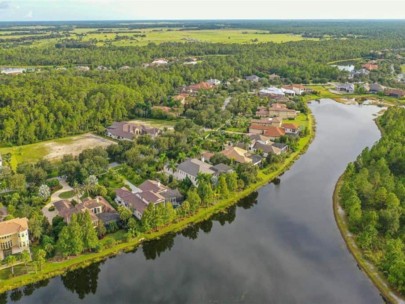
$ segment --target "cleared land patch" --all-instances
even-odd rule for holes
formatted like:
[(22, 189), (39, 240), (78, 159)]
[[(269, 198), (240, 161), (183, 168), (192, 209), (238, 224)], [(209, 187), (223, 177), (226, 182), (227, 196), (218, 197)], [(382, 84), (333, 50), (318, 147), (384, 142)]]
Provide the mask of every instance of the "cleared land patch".
[(79, 155), (84, 149), (99, 147), (106, 147), (116, 142), (90, 133), (69, 137), (21, 146), (0, 148), (0, 154), (12, 153), (11, 163), (12, 167), (16, 168), (17, 164), (23, 162), (35, 162), (43, 158), (53, 161), (62, 158), (64, 155), (71, 154), (75, 156)]

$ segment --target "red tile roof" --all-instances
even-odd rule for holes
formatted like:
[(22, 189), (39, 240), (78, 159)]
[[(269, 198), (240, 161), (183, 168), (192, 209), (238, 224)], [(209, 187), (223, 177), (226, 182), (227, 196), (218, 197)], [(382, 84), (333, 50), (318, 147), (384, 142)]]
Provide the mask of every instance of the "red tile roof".
[(269, 127), (264, 133), (265, 136), (273, 137), (280, 137), (285, 135), (285, 131), (281, 128), (277, 127)]

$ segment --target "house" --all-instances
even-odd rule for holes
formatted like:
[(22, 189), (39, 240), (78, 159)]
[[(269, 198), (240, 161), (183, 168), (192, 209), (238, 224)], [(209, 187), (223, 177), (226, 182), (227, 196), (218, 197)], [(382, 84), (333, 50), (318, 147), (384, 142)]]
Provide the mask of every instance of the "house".
[(274, 81), (280, 79), (280, 76), (274, 73), (270, 75), (269, 74), (269, 79), (270, 81)]
[(23, 68), (2, 68), (1, 70), (0, 68), (0, 72), (1, 74), (12, 75), (18, 75), (23, 73), (27, 71), (27, 69)]
[(279, 138), (285, 135), (285, 133), (284, 129), (277, 127), (270, 127), (266, 130), (265, 130), (263, 134), (268, 137), (271, 139), (269, 140), (274, 140)]
[(245, 80), (252, 82), (258, 82), (260, 81), (260, 77), (256, 75), (249, 75), (251, 76), (247, 76), (246, 75)]
[(158, 181), (151, 180), (147, 180), (139, 186), (140, 191), (135, 193), (128, 190), (124, 188), (118, 189), (115, 192), (116, 196), (115, 201), (119, 204), (131, 209), (135, 217), (141, 220), (142, 217), (145, 210), (149, 204), (154, 204), (154, 205), (171, 202), (174, 206), (179, 206), (182, 202), (184, 198), (178, 190), (179, 189), (171, 189), (165, 186)]
[(352, 94), (355, 90), (355, 88), (354, 84), (350, 83), (344, 83), (342, 84), (337, 84), (336, 86), (336, 90), (340, 92), (344, 92)]
[(265, 136), (261, 134), (250, 134), (248, 135), (250, 139), (253, 144), (257, 142), (259, 142), (265, 144), (270, 144), (272, 143), (269, 137)]
[(266, 118), (256, 119), (252, 119), (250, 123), (254, 125), (270, 126), (281, 127), (282, 123), (282, 119), (278, 117), (274, 117), (272, 118)]
[(265, 144), (258, 142), (256, 142), (253, 148), (253, 151), (257, 152), (261, 151), (262, 152), (264, 157), (266, 157), (270, 154), (281, 155), (281, 154), (286, 152), (287, 151), (286, 148), (281, 148), (275, 143), (269, 144)]
[(222, 174), (225, 174), (230, 173), (235, 171), (229, 166), (225, 164), (220, 163), (212, 167), (212, 169), (216, 172), (215, 175), (218, 176)]
[(262, 96), (281, 96), (285, 96), (285, 94), (282, 89), (281, 89), (274, 87), (267, 87), (269, 88), (262, 89), (259, 91), (259, 95)]
[(392, 97), (401, 98), (405, 96), (405, 91), (398, 89), (387, 89), (385, 92), (385, 94)]
[(279, 117), (283, 119), (295, 119), (297, 116), (297, 111), (290, 109), (289, 110), (285, 104), (273, 103), (269, 109), (269, 117)]
[(21, 253), (26, 250), (30, 251), (29, 250), (29, 230), (28, 224), (29, 222), (27, 218), (16, 218), (4, 222), (0, 222), (0, 260), (4, 259), (10, 255)]
[(283, 87), (281, 89), (283, 93), (287, 96), (294, 96), (296, 95), (295, 91), (291, 89), (287, 89)]
[(101, 71), (108, 71), (108, 68), (104, 66), (101, 65), (97, 67), (96, 70)]
[(155, 59), (151, 64), (151, 65), (158, 66), (164, 65), (168, 64), (168, 61), (165, 59), (161, 58), (159, 59)]
[(213, 170), (211, 165), (197, 159), (188, 159), (183, 162), (179, 164), (175, 170), (170, 169), (168, 166), (165, 166), (164, 171), (166, 173), (173, 176), (176, 180), (183, 180), (187, 178), (195, 185), (198, 185), (197, 178), (198, 174), (201, 173), (212, 175), (216, 172)]
[(86, 66), (77, 66), (76, 69), (77, 71), (84, 72), (90, 71), (90, 67)]
[(186, 102), (186, 100), (189, 96), (190, 95), (186, 93), (183, 93), (179, 94), (173, 97), (174, 102), (175, 101), (179, 101), (183, 106)]
[(67, 200), (61, 200), (54, 203), (55, 208), (59, 216), (63, 218), (66, 223), (70, 223), (73, 214), (78, 214), (88, 212), (90, 216), (94, 226), (97, 226), (98, 222), (101, 221), (106, 225), (111, 222), (115, 222), (119, 220), (119, 215), (106, 199), (100, 196), (98, 196), (93, 199), (88, 197), (81, 202), (75, 205), (73, 205), (71, 201)]
[(181, 93), (194, 94), (202, 90), (211, 90), (215, 86), (207, 82), (199, 82), (201, 83), (194, 84), (187, 86), (182, 87), (181, 92)]
[(254, 160), (251, 154), (246, 150), (238, 147), (232, 146), (230, 146), (220, 152), (229, 159), (233, 160), (239, 163), (251, 163), (255, 165), (260, 163), (260, 160), (258, 163), (255, 161), (254, 163)]
[(215, 154), (211, 152), (207, 151), (203, 153), (202, 152), (201, 159), (204, 162), (210, 162), (210, 160)]
[(273, 96), (269, 96), (269, 99), (274, 102), (279, 103), (286, 103), (292, 101), (286, 96), (277, 95)]
[(301, 95), (307, 91), (306, 87), (302, 85), (297, 84), (293, 84), (291, 85), (286, 85), (282, 86), (282, 89), (289, 91), (294, 91), (295, 94), (293, 95)]
[(206, 81), (209, 85), (213, 86), (217, 86), (221, 84), (221, 81), (217, 79), (210, 79)]
[(194, 65), (198, 63), (197, 58), (191, 57), (192, 58), (187, 58), (183, 64), (186, 65)]
[(283, 122), (282, 127), (284, 130), (286, 135), (299, 135), (300, 129), (296, 124), (292, 123), (284, 123)]
[(384, 91), (386, 88), (378, 83), (374, 83), (370, 85), (370, 87), (369, 92), (375, 94), (384, 92)]
[(269, 117), (269, 111), (268, 107), (261, 106), (257, 108), (255, 116), (260, 117)]
[(352, 79), (353, 78), (356, 76), (368, 76), (370, 73), (370, 71), (366, 69), (362, 68), (363, 69), (355, 70), (351, 71), (349, 77), (350, 78)]
[(378, 70), (379, 66), (377, 64), (373, 63), (365, 63), (367, 64), (363, 64), (362, 67), (367, 70), (369, 71)]
[(106, 131), (106, 135), (112, 138), (120, 140), (131, 140), (135, 137), (141, 135), (149, 135), (155, 138), (161, 131), (157, 128), (147, 126), (128, 122), (114, 122), (113, 125), (109, 126)]

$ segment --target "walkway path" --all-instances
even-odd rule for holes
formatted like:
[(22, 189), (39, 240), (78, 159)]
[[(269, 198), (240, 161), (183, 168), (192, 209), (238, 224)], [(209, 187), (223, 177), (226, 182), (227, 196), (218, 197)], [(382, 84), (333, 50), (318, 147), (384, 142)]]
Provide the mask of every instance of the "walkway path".
[(62, 187), (61, 189), (53, 193), (51, 196), (50, 202), (44, 207), (42, 208), (42, 212), (43, 214), (48, 220), (51, 224), (54, 217), (58, 215), (56, 210), (52, 211), (49, 211), (49, 208), (53, 206), (53, 204), (62, 199), (58, 196), (62, 193), (73, 190), (73, 188), (67, 184), (67, 182), (63, 179), (59, 177), (57, 179), (59, 180), (60, 184)]

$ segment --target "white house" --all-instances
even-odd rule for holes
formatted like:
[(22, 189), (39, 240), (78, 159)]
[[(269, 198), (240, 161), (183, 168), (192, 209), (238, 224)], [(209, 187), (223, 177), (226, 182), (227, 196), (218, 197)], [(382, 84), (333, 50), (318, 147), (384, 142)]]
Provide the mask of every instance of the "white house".
[(17, 254), (29, 249), (29, 245), (28, 220), (27, 218), (16, 218), (8, 221), (0, 222), (0, 260), (2, 260), (8, 256), (13, 254)]
[(166, 166), (165, 166), (164, 170), (166, 174), (172, 175), (175, 179), (179, 180), (183, 180), (189, 178), (194, 185), (197, 186), (197, 177), (199, 173), (203, 173), (212, 175), (216, 173), (215, 172), (212, 167), (212, 166), (200, 160), (196, 159), (187, 159), (187, 160), (178, 165), (174, 171)]

